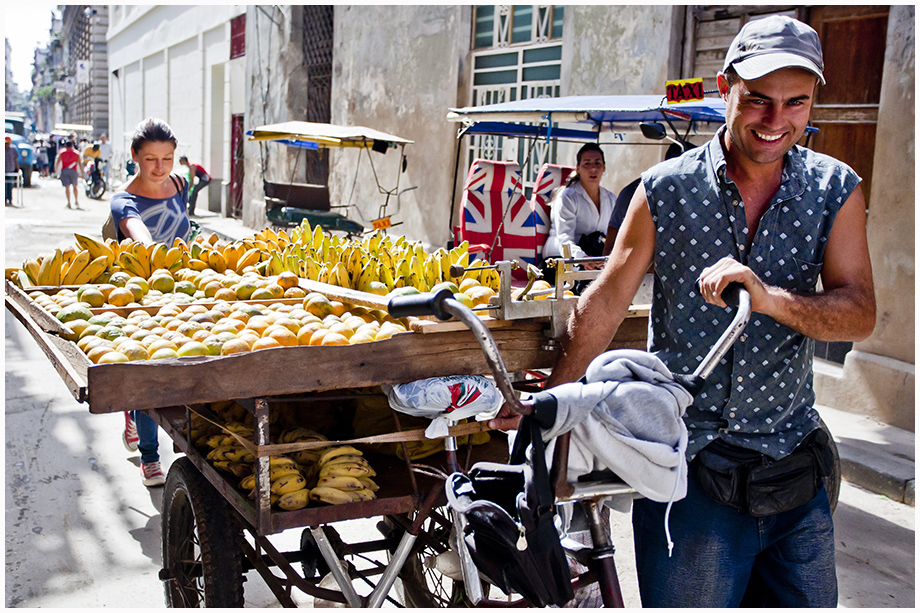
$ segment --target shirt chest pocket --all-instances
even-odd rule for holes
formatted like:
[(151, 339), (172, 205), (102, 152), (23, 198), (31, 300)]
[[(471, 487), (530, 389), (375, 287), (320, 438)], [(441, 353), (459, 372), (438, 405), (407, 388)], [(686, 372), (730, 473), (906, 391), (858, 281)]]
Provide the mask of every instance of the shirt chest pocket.
[(822, 267), (821, 263), (814, 263), (789, 256), (776, 262), (769, 273), (764, 275), (764, 282), (795, 292), (814, 292)]

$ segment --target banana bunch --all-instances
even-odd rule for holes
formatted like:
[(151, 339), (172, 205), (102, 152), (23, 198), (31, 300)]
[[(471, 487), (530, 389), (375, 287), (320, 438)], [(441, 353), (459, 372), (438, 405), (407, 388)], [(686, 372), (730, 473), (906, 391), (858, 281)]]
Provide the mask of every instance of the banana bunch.
[[(306, 481), (297, 464), (290, 458), (283, 456), (271, 456), (269, 460), (270, 466), (271, 502), (284, 510), (297, 510), (306, 507), (309, 503), (311, 491), (307, 486)], [(240, 483), (241, 488), (249, 490), (251, 499), (255, 494), (255, 474), (242, 479)]]
[[(23, 274), (14, 273), (13, 280), (22, 287), (42, 286), (79, 285), (95, 281), (104, 273), (109, 263), (109, 257), (104, 254), (94, 257), (92, 252), (86, 249), (79, 249), (71, 245), (63, 249), (55, 249), (54, 253), (34, 258), (26, 258), (20, 270)], [(11, 278), (9, 270), (6, 278)]]
[(330, 504), (342, 504), (376, 499), (377, 484), (371, 479), (376, 473), (364, 457), (361, 451), (351, 446), (333, 447), (321, 455), (319, 462), (319, 476), (316, 487), (311, 492), (311, 499)]

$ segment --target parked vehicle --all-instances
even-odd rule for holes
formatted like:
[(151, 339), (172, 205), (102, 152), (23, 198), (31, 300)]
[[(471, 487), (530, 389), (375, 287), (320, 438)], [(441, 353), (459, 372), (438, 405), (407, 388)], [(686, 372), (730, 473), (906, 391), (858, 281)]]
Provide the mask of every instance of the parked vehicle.
[(36, 163), (35, 153), (30, 141), (26, 138), (25, 131), (25, 115), (21, 113), (5, 111), (5, 136), (10, 137), (19, 154), (19, 163), (22, 174), (24, 187), (31, 187), (31, 175)]
[(97, 200), (101, 199), (107, 187), (104, 176), (104, 170), (106, 162), (99, 160), (90, 160), (85, 167), (85, 190), (86, 196)]

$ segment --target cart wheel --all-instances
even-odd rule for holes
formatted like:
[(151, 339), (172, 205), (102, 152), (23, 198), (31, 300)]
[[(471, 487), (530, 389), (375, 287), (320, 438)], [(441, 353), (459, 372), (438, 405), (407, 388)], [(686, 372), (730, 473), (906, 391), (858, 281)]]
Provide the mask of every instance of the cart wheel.
[(305, 578), (310, 579), (322, 578), (328, 574), (330, 570), (317, 545), (314, 537), (309, 528), (303, 530), (300, 542), (301, 552), (305, 555), (302, 564), (302, 568)]
[[(399, 574), (403, 584), (406, 606), (416, 608), (450, 607), (465, 606), (466, 597), (462, 581), (455, 581), (435, 568), (429, 566), (434, 557), (448, 550), (450, 533), (449, 512), (447, 507), (441, 507), (432, 510), (430, 517), (423, 523), (423, 531), (434, 538), (438, 545), (436, 547), (426, 543), (420, 538)], [(402, 533), (401, 527), (390, 518), (385, 518), (386, 526), (398, 534)]]
[(835, 441), (832, 434), (823, 420), (820, 420), (820, 426), (828, 435), (832, 452), (833, 452), (834, 460), (831, 474), (824, 478), (824, 483), (830, 505), (831, 513), (835, 513), (839, 497), (841, 485), (842, 473), (839, 452)]
[(171, 607), (242, 607), (244, 603), (241, 549), (242, 531), (232, 509), (207, 480), (187, 458), (183, 457), (175, 461), (170, 468), (165, 485), (162, 524), (163, 561), (164, 571), (160, 574), (163, 580), (167, 605)]

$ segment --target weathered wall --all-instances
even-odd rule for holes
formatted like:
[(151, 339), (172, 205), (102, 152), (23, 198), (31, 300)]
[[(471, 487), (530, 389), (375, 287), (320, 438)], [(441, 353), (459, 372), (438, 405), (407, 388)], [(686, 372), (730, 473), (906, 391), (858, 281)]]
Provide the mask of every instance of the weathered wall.
[[(566, 6), (563, 47), (562, 95), (631, 95), (663, 93), (666, 80), (680, 76), (667, 74), (672, 48), (672, 28), (676, 12), (672, 6), (641, 5), (621, 6), (598, 5), (583, 6)], [(666, 146), (654, 145), (646, 146), (604, 147), (607, 171), (602, 185), (617, 192), (647, 168), (662, 160)], [(561, 162), (574, 162), (578, 144), (559, 148)], [(602, 137), (602, 141), (610, 142), (610, 137)]]
[[(246, 62), (245, 75), (247, 103), (244, 122), (246, 131), (262, 125), (305, 119), (307, 104), (307, 78), (303, 58), (303, 26), (302, 7), (296, 6), (254, 8), (247, 7), (246, 27)], [(297, 152), (277, 143), (267, 143), (261, 146), (254, 142), (245, 142), (243, 147), (245, 162), (242, 223), (248, 227), (262, 228), (267, 225), (264, 201), (263, 176), (270, 180), (283, 181), (295, 176), (302, 181), (303, 169), (298, 176), (293, 168)]]
[(848, 354), (841, 374), (816, 376), (816, 389), (819, 403), (854, 412), (869, 415), (887, 423), (911, 430), (915, 427), (915, 230), (915, 8), (911, 6), (891, 6), (880, 103), (867, 230), (877, 303), (877, 323), (873, 334)]
[[(469, 49), (469, 7), (451, 6), (400, 6), (344, 5), (335, 7), (335, 53), (333, 63), (332, 103), (332, 123), (363, 125), (415, 141), (405, 149), (408, 161), (407, 171), (398, 179), (400, 188), (419, 186), (402, 196), (400, 212), (395, 213), (395, 197), (391, 197), (387, 214), (393, 214), (393, 222), (404, 222), (393, 231), (436, 246), (443, 246), (449, 238), (449, 213), (455, 144), (454, 127), (445, 120), (447, 109), (457, 105), (460, 57)], [(336, 202), (352, 202), (358, 205), (358, 217), (369, 225), (386, 197), (378, 192), (367, 154), (362, 153), (353, 197), (349, 200), (359, 158), (355, 150), (333, 151), (330, 167), (330, 194)], [(395, 188), (399, 157), (398, 150), (390, 150), (385, 154), (370, 152), (380, 183), (386, 189)]]

